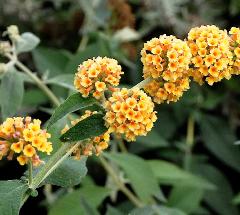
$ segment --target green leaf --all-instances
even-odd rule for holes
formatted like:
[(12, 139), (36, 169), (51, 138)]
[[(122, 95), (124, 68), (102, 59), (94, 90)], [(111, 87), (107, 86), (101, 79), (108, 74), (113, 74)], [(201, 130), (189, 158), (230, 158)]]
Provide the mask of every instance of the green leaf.
[(21, 106), (23, 98), (24, 90), (24, 85), (22, 77), (18, 74), (20, 73), (15, 70), (14, 70), (7, 72), (2, 79), (0, 89), (0, 96), (1, 104), (0, 102), (3, 120), (7, 117), (10, 117), (16, 114), (16, 113), (19, 109)]
[[(70, 123), (68, 118), (67, 117), (66, 115), (65, 117), (64, 117), (57, 122), (49, 129), (48, 128), (48, 132), (51, 134), (51, 138), (48, 140), (53, 143), (54, 143), (53, 152), (53, 153), (57, 151), (62, 145), (62, 143), (59, 138), (60, 133), (61, 135), (61, 130), (63, 129), (66, 124)], [(42, 157), (45, 156), (47, 158), (48, 157), (45, 152), (42, 156)]]
[(203, 199), (203, 195), (204, 193), (202, 188), (192, 187), (188, 185), (181, 185), (174, 187), (174, 188), (171, 192), (171, 194), (168, 201), (168, 206), (180, 209), (188, 214), (190, 214), (196, 211), (199, 207), (202, 199)]
[(209, 90), (208, 89), (207, 94), (200, 105), (198, 106), (202, 106), (200, 107), (211, 110), (217, 107), (217, 105), (219, 105), (224, 99), (225, 96), (226, 98), (226, 94), (222, 93), (215, 93)]
[(187, 214), (180, 210), (175, 208), (173, 208), (162, 206), (158, 206), (157, 208), (159, 212), (160, 215), (187, 215)]
[(72, 127), (65, 133), (60, 137), (60, 140), (64, 142), (78, 141), (83, 140), (97, 136), (101, 135), (102, 134), (107, 131), (107, 128), (105, 126), (105, 120), (103, 119), (104, 115), (102, 114), (94, 114), (89, 117), (79, 122), (74, 126)]
[(233, 202), (235, 204), (240, 204), (240, 193), (239, 193), (234, 197)]
[(216, 185), (217, 189), (213, 191), (208, 191), (204, 197), (204, 201), (214, 210), (220, 215), (235, 215), (239, 214), (239, 212), (236, 207), (232, 204), (233, 195), (233, 191), (227, 179), (218, 169), (213, 166), (212, 166), (205, 164), (200, 164), (198, 167), (198, 172), (202, 174), (203, 176)]
[(203, 139), (205, 145), (208, 149), (212, 153), (219, 159), (231, 167), (235, 169), (240, 172), (240, 151), (238, 146), (233, 144), (236, 140), (236, 138), (234, 134), (230, 128), (229, 127), (228, 123), (226, 123), (226, 121), (207, 115), (201, 117), (200, 125), (201, 127), (201, 131)]
[(158, 206), (155, 205), (151, 206), (147, 206), (142, 208), (138, 208), (133, 210), (128, 214), (130, 215), (186, 215), (185, 213), (179, 210), (174, 208), (170, 208), (165, 206)]
[(137, 208), (133, 210), (128, 214), (130, 215), (160, 215), (160, 214), (155, 212), (151, 206), (146, 206), (142, 208)]
[(32, 108), (34, 106), (38, 106), (44, 103), (47, 103), (48, 102), (48, 98), (41, 90), (37, 89), (29, 89), (24, 93), (23, 102), (23, 106), (28, 106)]
[(159, 179), (160, 183), (160, 184), (177, 185), (181, 182), (181, 184), (184, 184), (193, 187), (201, 188), (206, 189), (215, 189), (215, 185), (211, 183), (206, 180), (200, 176), (197, 176), (190, 173), (169, 162), (160, 160), (151, 160), (147, 162), (150, 166), (155, 176)]
[(35, 35), (29, 32), (24, 32), (26, 33), (21, 34), (21, 38), (18, 42), (17, 40), (16, 46), (16, 49), (17, 53), (27, 52), (31, 51), (40, 43), (40, 39)]
[(115, 208), (111, 207), (113, 206), (108, 205), (107, 207), (107, 211), (106, 215), (124, 215), (124, 214)]
[(64, 117), (66, 115), (75, 111), (86, 108), (87, 107), (92, 105), (97, 102), (94, 98), (85, 98), (79, 93), (75, 93), (67, 98), (60, 106), (56, 108), (53, 114), (49, 120), (47, 126), (47, 128), (49, 128), (60, 119)]
[(59, 198), (51, 207), (48, 215), (71, 215), (84, 214), (84, 210), (82, 205), (81, 202), (81, 198), (87, 199), (90, 206), (94, 208), (97, 208), (101, 203), (110, 193), (108, 189), (94, 185), (89, 185), (91, 186), (86, 186), (79, 189), (73, 191)]
[(62, 73), (65, 74), (64, 70), (69, 60), (69, 57), (67, 53), (66, 55), (66, 51), (62, 50), (55, 49), (43, 47), (39, 47), (33, 51), (33, 55), (34, 61), (39, 72), (43, 74), (47, 72), (49, 73), (49, 77), (53, 77)]
[(71, 158), (68, 158), (61, 163), (44, 181), (44, 183), (49, 184), (55, 185), (63, 187), (72, 187), (79, 184), (84, 177), (85, 177), (87, 173), (86, 162), (86, 157), (83, 157), (79, 160), (75, 160)]
[(100, 215), (97, 210), (90, 205), (83, 196), (82, 198), (81, 196), (81, 204), (83, 208), (84, 212), (85, 215)]
[(28, 189), (28, 185), (23, 183), (19, 180), (11, 180), (7, 181), (0, 181), (0, 214), (3, 215), (18, 215), (21, 206), (21, 202), (23, 198), (24, 194), (27, 190)]
[(68, 89), (76, 91), (74, 90), (76, 90), (73, 84), (74, 76), (73, 74), (63, 74), (56, 76), (44, 82), (47, 84), (50, 84), (60, 86)]
[(153, 173), (148, 163), (141, 158), (135, 155), (123, 153), (122, 154), (114, 153), (104, 153), (105, 156), (109, 159), (114, 162), (121, 167), (126, 174), (134, 190), (141, 200), (147, 203), (151, 198), (153, 196), (157, 196), (160, 200), (164, 201), (165, 199), (161, 191), (156, 178)]
[(153, 149), (163, 147), (165, 147), (169, 145), (167, 141), (162, 137), (156, 129), (154, 129), (150, 132), (149, 132), (147, 136), (138, 137), (137, 140), (137, 144), (131, 144), (130, 147), (131, 152), (136, 153), (140, 153), (144, 151)]

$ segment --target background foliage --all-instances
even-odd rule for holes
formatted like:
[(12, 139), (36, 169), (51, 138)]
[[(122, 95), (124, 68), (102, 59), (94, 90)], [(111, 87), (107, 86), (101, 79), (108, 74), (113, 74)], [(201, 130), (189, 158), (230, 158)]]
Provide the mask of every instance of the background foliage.
[[(125, 143), (129, 153), (118, 153), (117, 144), (113, 142), (110, 150), (105, 156), (128, 186), (132, 189), (143, 202), (149, 205), (142, 209), (136, 209), (116, 187), (99, 163), (98, 158), (92, 157), (87, 160), (88, 175), (83, 178), (86, 173), (85, 160), (78, 163), (68, 159), (63, 165), (79, 170), (81, 174), (76, 176), (76, 182), (69, 181), (68, 185), (63, 188), (46, 186), (39, 193), (38, 197), (30, 199), (24, 206), (20, 214), (40, 214), (59, 215), (63, 214), (82, 215), (96, 214), (117, 215), (126, 214), (197, 215), (217, 214), (222, 215), (235, 215), (240, 214), (238, 205), (240, 201), (240, 186), (238, 182), (240, 167), (239, 135), (240, 117), (240, 79), (236, 76), (230, 80), (218, 83), (211, 87), (206, 86), (200, 87), (192, 82), (191, 88), (180, 101), (174, 104), (166, 104), (157, 106), (159, 119), (151, 133), (146, 137), (138, 138), (137, 143)], [(161, 34), (174, 34), (183, 39), (192, 26), (204, 24), (214, 24), (228, 29), (232, 26), (239, 27), (240, 1), (236, 0), (227, 1), (221, 0), (173, 0), (169, 1), (161, 0), (61, 0), (57, 1), (49, 0), (26, 0), (22, 1), (8, 0), (0, 0), (0, 32), (2, 33), (9, 24), (17, 24), (22, 32), (32, 32), (41, 39), (40, 45), (30, 53), (22, 53), (19, 58), (40, 76), (51, 87), (55, 94), (63, 100), (74, 91), (72, 82), (77, 65), (87, 58), (98, 56), (106, 56), (115, 58), (122, 64), (125, 74), (122, 81), (123, 85), (131, 86), (141, 81), (142, 67), (139, 54), (144, 42), (153, 37), (157, 37)], [(47, 97), (22, 73), (13, 70), (2, 78), (0, 90), (2, 120), (7, 116), (18, 115), (30, 115), (46, 121), (53, 111)], [(2, 160), (0, 164), (2, 180), (19, 178), (25, 170), (17, 166), (16, 161), (9, 162)], [(59, 145), (59, 130), (64, 127), (66, 119), (62, 118), (55, 124), (55, 128), (51, 130), (55, 150)], [(187, 144), (187, 129), (189, 122), (194, 118), (195, 132), (193, 145)], [(11, 180), (11, 187), (7, 187), (1, 194), (14, 195), (9, 189), (15, 189), (17, 182)], [(19, 198), (25, 188), (23, 184), (14, 198)], [(62, 185), (61, 177), (55, 185)], [(29, 51), (23, 44), (21, 50)], [(0, 203), (0, 207), (6, 207), (5, 203)], [(151, 205), (153, 198), (157, 205)], [(33, 45), (38, 42), (33, 37)], [(56, 182), (53, 178), (47, 178), (48, 182), (52, 180)], [(58, 179), (58, 172), (53, 173)]]

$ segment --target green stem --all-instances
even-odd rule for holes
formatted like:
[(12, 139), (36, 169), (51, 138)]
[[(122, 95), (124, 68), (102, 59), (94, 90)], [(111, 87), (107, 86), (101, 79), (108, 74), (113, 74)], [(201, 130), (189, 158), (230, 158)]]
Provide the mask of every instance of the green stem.
[(117, 142), (119, 147), (121, 151), (125, 153), (128, 152), (127, 148), (126, 147), (122, 138), (123, 137), (118, 137), (115, 135), (113, 135), (113, 137), (116, 141)]
[(136, 207), (142, 207), (145, 205), (132, 193), (118, 177), (113, 169), (108, 163), (103, 156), (102, 157), (100, 154), (99, 159), (102, 165), (107, 172), (112, 178), (114, 182), (118, 187), (128, 198)]
[(29, 175), (28, 176), (28, 181), (30, 187), (32, 183), (33, 173), (33, 167), (31, 159), (29, 159), (28, 166)]
[[(39, 171), (33, 179), (29, 187), (31, 190), (35, 190), (60, 164), (81, 144), (81, 142), (78, 142), (71, 147), (72, 143), (65, 143), (59, 148), (57, 152), (55, 152), (51, 158), (48, 161)], [(23, 198), (21, 206), (22, 205), (23, 205), (29, 197), (30, 193), (25, 193), (25, 195)]]
[(191, 114), (188, 119), (187, 130), (186, 143), (186, 147), (184, 161), (184, 168), (187, 170), (189, 170), (191, 165), (192, 154), (192, 150), (194, 143), (194, 127), (195, 121), (194, 123), (194, 118)]
[(72, 143), (65, 143), (59, 148), (57, 152), (55, 152), (51, 158), (48, 161), (36, 175), (34, 178), (30, 187), (32, 189), (36, 189), (52, 172), (69, 156), (81, 143), (82, 142), (78, 142), (71, 147)]
[(80, 42), (77, 52), (79, 52), (84, 51), (87, 45), (89, 39), (87, 35), (83, 35), (83, 36)]
[(45, 85), (43, 81), (28, 68), (23, 64), (12, 56), (11, 55), (7, 55), (8, 58), (14, 62), (16, 63), (14, 64), (18, 67), (31, 78), (42, 91), (48, 96), (51, 101), (55, 106), (59, 106), (60, 104), (59, 100), (58, 99), (49, 88)]
[(154, 79), (150, 77), (149, 77), (140, 82), (136, 85), (133, 87), (132, 88), (132, 89), (137, 88), (141, 89), (142, 88), (143, 88)]

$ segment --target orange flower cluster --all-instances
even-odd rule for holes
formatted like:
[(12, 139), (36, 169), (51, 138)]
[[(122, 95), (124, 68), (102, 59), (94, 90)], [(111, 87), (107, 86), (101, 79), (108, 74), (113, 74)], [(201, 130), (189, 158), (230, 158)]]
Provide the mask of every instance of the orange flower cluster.
[(233, 61), (232, 74), (234, 74), (239, 75), (240, 73), (240, 28), (232, 27), (229, 32), (230, 38), (230, 45), (233, 56)]
[(141, 90), (137, 88), (130, 89), (122, 88), (112, 94), (112, 96), (106, 101), (104, 106), (107, 111), (105, 118), (107, 127), (109, 127), (109, 132), (114, 132), (117, 134), (122, 134), (127, 141), (135, 141), (136, 136), (144, 136), (152, 129), (153, 125), (157, 118), (156, 113), (153, 109), (154, 109), (154, 104), (149, 96)]
[(192, 28), (188, 34), (188, 44), (191, 50), (193, 57), (191, 61), (191, 65), (192, 69), (190, 69), (190, 74), (194, 79), (194, 80), (200, 84), (204, 84), (203, 83), (205, 79), (209, 85), (210, 85), (223, 79), (223, 78), (230, 79), (231, 77), (232, 54), (230, 50), (230, 44), (229, 37), (226, 31), (221, 30), (217, 27), (213, 25), (204, 26)]
[(23, 117), (16, 117), (12, 118), (7, 118), (0, 126), (0, 159), (6, 155), (9, 160), (12, 160), (14, 153), (17, 154), (17, 160), (20, 165), (25, 165), (30, 159), (35, 167), (42, 163), (36, 151), (44, 152), (49, 155), (53, 150), (51, 142), (47, 142), (51, 135), (44, 130), (41, 129), (41, 121), (36, 119), (32, 121), (31, 117), (21, 118)]
[(80, 64), (76, 73), (74, 83), (75, 87), (83, 96), (84, 97), (88, 97), (90, 93), (91, 94), (97, 99), (101, 99), (104, 94), (104, 92), (113, 86), (117, 86), (119, 83), (121, 76), (122, 72), (121, 67), (115, 59), (107, 58), (108, 57), (101, 58), (103, 57), (96, 57), (98, 58), (89, 59)]
[(145, 89), (153, 98), (155, 103), (161, 103), (165, 101), (169, 102), (173, 101), (176, 102), (189, 87), (189, 78), (188, 73), (189, 65), (191, 58), (191, 52), (186, 42), (179, 39), (173, 36), (162, 35), (158, 38), (154, 38), (144, 44), (144, 47), (141, 52), (141, 60), (143, 64), (144, 79), (149, 78), (155, 79), (146, 85)]
[[(78, 149), (75, 150), (74, 154), (76, 159), (80, 159), (80, 158), (82, 155), (89, 156), (93, 154), (99, 155), (101, 152), (107, 148), (108, 148), (108, 144), (110, 140), (110, 133), (107, 131), (102, 135), (95, 137), (85, 143), (81, 144)], [(92, 115), (97, 113), (97, 111), (93, 111), (87, 110), (84, 115), (83, 115), (79, 118), (72, 121), (71, 120), (71, 125), (73, 126), (77, 124), (79, 122), (87, 118)], [(61, 132), (62, 134), (66, 132), (70, 128), (67, 124)]]

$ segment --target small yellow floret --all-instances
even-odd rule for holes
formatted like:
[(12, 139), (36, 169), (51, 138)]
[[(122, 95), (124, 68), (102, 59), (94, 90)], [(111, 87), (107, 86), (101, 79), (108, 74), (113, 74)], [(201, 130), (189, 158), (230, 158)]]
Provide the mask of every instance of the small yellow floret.
[(27, 164), (28, 160), (28, 158), (26, 156), (22, 155), (21, 155), (17, 157), (17, 162), (18, 160), (19, 164), (23, 166), (23, 165)]
[(23, 154), (28, 157), (32, 157), (36, 152), (35, 148), (33, 147), (29, 144), (25, 146), (23, 150)]

